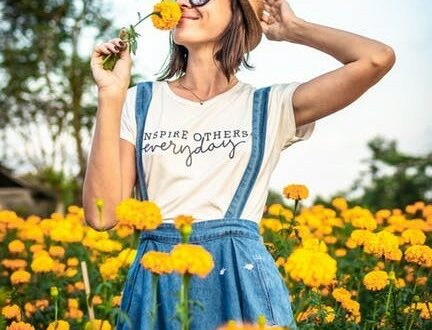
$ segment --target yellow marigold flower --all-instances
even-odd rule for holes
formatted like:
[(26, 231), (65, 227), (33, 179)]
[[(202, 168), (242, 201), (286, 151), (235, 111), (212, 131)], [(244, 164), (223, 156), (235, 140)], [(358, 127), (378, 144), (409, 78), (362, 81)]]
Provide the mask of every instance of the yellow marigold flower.
[(426, 320), (430, 320), (431, 318), (432, 303), (430, 302), (416, 302), (418, 303), (413, 303), (409, 306), (404, 308), (404, 313), (412, 313), (415, 309), (420, 311), (420, 316), (421, 318)]
[(271, 204), (268, 208), (267, 211), (270, 215), (274, 216), (279, 217), (284, 210), (284, 207), (279, 203), (273, 203), (275, 204)]
[(337, 238), (334, 236), (325, 236), (324, 238), (324, 242), (328, 244), (333, 244), (337, 242)]
[(346, 310), (352, 314), (355, 315), (360, 315), (360, 305), (358, 302), (351, 299), (346, 299), (341, 302), (341, 306)]
[(417, 276), (416, 281), (417, 286), (421, 286), (426, 285), (428, 278), (429, 277), (423, 276), (419, 277), (418, 278)]
[(327, 252), (327, 248), (326, 243), (315, 238), (309, 238), (302, 241), (302, 247), (309, 250), (320, 252)]
[(134, 260), (136, 256), (137, 250), (135, 249), (125, 248), (127, 249), (122, 250), (117, 257), (121, 264), (121, 266), (130, 266)]
[(289, 199), (300, 200), (306, 199), (310, 193), (305, 185), (297, 184), (292, 184), (284, 187), (283, 192), (284, 196)]
[(345, 246), (350, 249), (354, 249), (358, 247), (357, 243), (352, 239), (350, 238), (348, 238), (345, 243)]
[(117, 224), (115, 228), (117, 234), (120, 238), (124, 238), (129, 236), (133, 234), (134, 232), (134, 227), (130, 225), (122, 224)]
[(2, 309), (2, 313), (3, 317), (10, 320), (11, 319), (15, 319), (18, 321), (20, 321), (22, 317), (21, 312), (21, 311), (18, 305), (14, 304), (12, 305), (8, 305), (3, 307)]
[(93, 242), (95, 243), (91, 246), (95, 249), (102, 252), (107, 252), (107, 253), (115, 251), (119, 251), (122, 249), (122, 245), (120, 242), (109, 239), (103, 239), (95, 242)]
[(80, 309), (72, 308), (74, 309), (69, 309), (69, 310), (65, 312), (65, 318), (69, 318), (77, 320), (82, 320), (84, 313)]
[(405, 279), (400, 278), (396, 278), (395, 283), (395, 287), (398, 288), (402, 288), (406, 286), (406, 284), (404, 280)]
[(78, 309), (79, 307), (79, 303), (77, 299), (75, 298), (68, 298), (68, 308), (71, 309)]
[(274, 232), (277, 232), (281, 230), (282, 228), (282, 224), (279, 219), (266, 218), (262, 218), (262, 219), (260, 222), (260, 226), (265, 229), (268, 229)]
[(382, 209), (378, 210), (375, 214), (375, 217), (378, 219), (386, 219), (391, 216), (391, 211), (387, 209)]
[(332, 206), (339, 210), (346, 210), (348, 208), (348, 204), (346, 199), (342, 197), (335, 197), (331, 202)]
[(67, 266), (78, 266), (79, 262), (78, 258), (72, 257), (73, 258), (68, 258), (67, 261)]
[(107, 320), (103, 320), (95, 319), (94, 320), (88, 321), (85, 325), (85, 330), (111, 330), (112, 328), (110, 324)]
[(69, 205), (67, 209), (68, 213), (74, 214), (78, 214), (83, 209), (76, 205)]
[(69, 267), (66, 269), (65, 276), (71, 278), (75, 276), (78, 272), (78, 271), (76, 267)]
[(290, 274), (291, 278), (297, 281), (301, 281), (306, 285), (312, 287), (317, 287), (330, 284), (336, 276), (337, 265), (335, 260), (326, 253), (319, 250), (310, 249), (301, 247), (296, 250), (288, 257), (284, 267), (285, 271)]
[(23, 269), (27, 266), (27, 262), (25, 260), (21, 259), (3, 259), (1, 263), (4, 267), (13, 270)]
[(194, 219), (192, 216), (186, 215), (179, 215), (174, 218), (174, 223), (175, 227), (177, 230), (181, 230), (182, 226), (187, 225), (192, 225)]
[(237, 322), (233, 320), (231, 320), (217, 328), (217, 330), (282, 330), (287, 329), (279, 326), (268, 326), (250, 323), (248, 322), (243, 323), (241, 322)]
[(112, 305), (115, 306), (120, 306), (121, 300), (121, 295), (116, 295), (118, 296), (114, 296), (112, 299)]
[(6, 330), (35, 330), (35, 328), (30, 324), (22, 321), (18, 322), (13, 321), (12, 324), (6, 327)]
[(361, 246), (365, 244), (364, 243), (368, 241), (373, 237), (374, 237), (374, 233), (371, 232), (367, 230), (358, 229), (354, 229), (356, 230), (353, 230), (350, 236), (350, 238), (357, 246)]
[(39, 299), (35, 301), (35, 305), (37, 309), (43, 310), (49, 306), (49, 301), (46, 299)]
[(34, 272), (38, 273), (45, 272), (53, 271), (54, 261), (49, 255), (39, 255), (41, 256), (34, 257), (32, 262), (31, 264), (31, 268)]
[(168, 253), (156, 251), (150, 251), (146, 253), (142, 256), (141, 261), (142, 266), (152, 272), (160, 275), (165, 274), (171, 273), (173, 269), (171, 259), (171, 255)]
[(151, 16), (152, 21), (154, 26), (159, 29), (164, 30), (169, 30), (176, 26), (182, 15), (181, 9), (179, 5), (176, 1), (168, 0), (162, 0), (162, 1), (154, 5), (153, 12), (160, 14), (158, 15), (156, 14)]
[[(313, 322), (317, 324), (320, 322), (320, 318), (318, 314), (319, 311), (317, 307), (313, 307), (309, 306), (304, 312), (299, 313), (296, 319), (298, 322), (302, 322), (307, 320), (311, 318)], [(325, 305), (321, 307), (325, 314), (325, 320), (324, 318), (325, 323), (331, 323), (334, 321), (335, 315), (334, 309), (330, 306)]]
[(23, 270), (20, 270), (13, 272), (10, 277), (11, 283), (14, 285), (18, 284), (27, 283), (29, 282), (31, 278), (31, 274), (28, 272)]
[(411, 245), (421, 245), (425, 243), (426, 237), (422, 230), (416, 229), (408, 229), (404, 231), (403, 231), (401, 236), (403, 240), (404, 243), (407, 243)]
[(375, 270), (368, 273), (364, 276), (363, 283), (368, 290), (374, 291), (378, 291), (384, 289), (389, 283), (388, 275), (385, 271)]
[(416, 207), (416, 209), (421, 210), (425, 208), (426, 206), (425, 202), (423, 201), (418, 201), (414, 203), (414, 207)]
[(399, 248), (399, 239), (393, 234), (385, 230), (373, 235), (368, 240), (364, 242), (364, 250), (366, 253), (375, 255), (379, 257), (383, 256), (387, 259), (392, 260), (400, 260), (402, 256), (402, 253)]
[(206, 277), (214, 267), (214, 263), (212, 255), (206, 250), (202, 246), (191, 244), (183, 243), (175, 245), (171, 252), (171, 259), (173, 270), (181, 274), (189, 273), (187, 274), (197, 275), (202, 278)]
[(355, 208), (347, 209), (341, 212), (342, 217), (344, 218), (345, 222), (349, 222), (356, 228), (368, 230), (373, 230), (377, 228), (377, 223), (374, 218), (372, 213), (368, 209), (358, 206), (353, 207)]
[(335, 256), (338, 257), (344, 257), (347, 253), (346, 249), (342, 248), (338, 248), (340, 249), (336, 249), (335, 252)]
[(121, 201), (116, 208), (116, 217), (118, 221), (122, 224), (127, 224), (132, 225), (139, 230), (153, 230), (157, 228), (162, 221), (162, 216), (159, 207), (154, 203), (147, 200), (141, 201), (131, 198)]
[(20, 240), (16, 239), (16, 240), (11, 241), (8, 245), (9, 252), (14, 253), (20, 253), (24, 251), (25, 249), (25, 247), (24, 243)]
[(282, 266), (283, 266), (285, 262), (285, 258), (283, 257), (278, 257), (275, 262), (275, 263), (277, 267)]
[(34, 244), (30, 246), (30, 250), (32, 253), (36, 253), (41, 251), (44, 250), (44, 246), (41, 244)]
[(117, 278), (118, 273), (119, 269), (121, 266), (121, 262), (119, 259), (114, 257), (110, 257), (105, 260), (99, 267), (100, 272), (102, 277), (105, 279), (109, 280), (113, 280)]
[(413, 262), (421, 266), (428, 267), (432, 267), (432, 249), (429, 247), (425, 245), (413, 245), (406, 249), (405, 254), (405, 260), (409, 262)]
[(417, 212), (417, 208), (413, 205), (407, 205), (405, 208), (405, 212), (409, 214), (415, 214)]
[(342, 301), (351, 299), (351, 292), (347, 290), (344, 288), (336, 288), (334, 289), (333, 290), (332, 295), (335, 300), (339, 302), (343, 302)]
[(92, 299), (92, 304), (94, 305), (98, 305), (103, 303), (102, 298), (98, 295), (94, 295)]
[(58, 257), (61, 258), (63, 257), (65, 253), (65, 249), (61, 246), (51, 246), (49, 249), (49, 254), (54, 257)]
[(48, 330), (69, 330), (70, 328), (70, 326), (68, 322), (63, 320), (57, 320), (59, 321), (54, 321), (50, 323), (47, 329)]
[(54, 224), (52, 228), (49, 232), (49, 234), (52, 240), (60, 242), (66, 242), (70, 243), (75, 242), (81, 242), (83, 238), (84, 234), (84, 228), (82, 223), (80, 219), (66, 218), (68, 219), (58, 219)]
[(25, 314), (28, 318), (29, 317), (35, 312), (36, 312), (36, 308), (32, 303), (28, 302), (26, 302), (24, 306)]

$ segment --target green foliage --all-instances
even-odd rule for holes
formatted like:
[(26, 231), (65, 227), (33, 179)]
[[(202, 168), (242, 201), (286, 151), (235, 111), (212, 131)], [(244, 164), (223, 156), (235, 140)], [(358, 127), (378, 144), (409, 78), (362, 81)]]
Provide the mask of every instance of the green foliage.
[(396, 141), (392, 140), (389, 141), (382, 137), (376, 137), (367, 143), (372, 156), (364, 161), (368, 164), (367, 170), (362, 172), (352, 185), (348, 194), (359, 190), (362, 191), (361, 197), (353, 198), (350, 200), (355, 204), (361, 205), (375, 211), (382, 208), (396, 208), (402, 205), (407, 205), (422, 200), (427, 203), (431, 201), (432, 189), (432, 153), (419, 156), (408, 155), (398, 150)]

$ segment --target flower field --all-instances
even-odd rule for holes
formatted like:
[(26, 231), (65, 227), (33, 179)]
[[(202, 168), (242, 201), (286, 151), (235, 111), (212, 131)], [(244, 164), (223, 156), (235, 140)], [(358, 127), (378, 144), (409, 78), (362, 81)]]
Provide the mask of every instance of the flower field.
[[(278, 204), (268, 205), (260, 224), (260, 230), (267, 248), (273, 256), (291, 294), (293, 308), (299, 329), (432, 329), (432, 248), (432, 206), (421, 201), (395, 209), (382, 209), (375, 212), (350, 203), (342, 197), (334, 198), (329, 206), (318, 204), (306, 208), (300, 204), (309, 195), (306, 186), (290, 185), (282, 191), (291, 208)], [(147, 201), (142, 202), (131, 199), (123, 202), (117, 207), (118, 225), (109, 231), (95, 231), (85, 224), (83, 209), (75, 205), (69, 206), (67, 215), (53, 213), (49, 219), (32, 216), (24, 219), (11, 210), (0, 210), (0, 329), (113, 329), (116, 318), (127, 319), (119, 309), (122, 288), (128, 269), (135, 257), (139, 230), (153, 230), (161, 221), (162, 217), (156, 205)], [(211, 256), (203, 249), (188, 243), (188, 238), (193, 227), (193, 216), (179, 215), (176, 219), (176, 227), (182, 235), (183, 241), (170, 254), (146, 253), (140, 261), (141, 265), (153, 273), (155, 281), (166, 273), (175, 271), (183, 278), (179, 306), (182, 329), (188, 329), (188, 306), (187, 302), (188, 276), (205, 277), (213, 267)], [(265, 318), (259, 317), (255, 324), (243, 325), (230, 321), (222, 329), (266, 329)], [(103, 211), (103, 202), (99, 200), (99, 206)]]

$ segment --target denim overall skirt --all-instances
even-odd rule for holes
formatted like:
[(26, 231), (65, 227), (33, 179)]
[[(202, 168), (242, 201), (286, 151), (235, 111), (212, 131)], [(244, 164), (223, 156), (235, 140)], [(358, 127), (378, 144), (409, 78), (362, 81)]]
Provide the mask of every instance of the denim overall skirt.
[[(189, 243), (201, 245), (213, 255), (214, 267), (205, 279), (192, 275), (189, 286), (189, 301), (193, 303), (189, 308), (191, 319), (190, 330), (215, 330), (230, 320), (255, 323), (259, 315), (263, 314), (266, 318), (268, 326), (277, 325), (297, 329), (294, 319), (288, 290), (271, 254), (266, 250), (258, 225), (255, 221), (239, 218), (251, 191), (261, 165), (265, 142), (265, 135), (269, 87), (255, 90), (253, 106), (252, 150), (249, 162), (230, 204), (223, 218), (193, 222)], [(140, 264), (141, 257), (148, 251), (170, 252), (175, 245), (181, 243), (180, 235), (173, 223), (163, 223), (154, 230), (141, 232), (135, 258), (128, 272), (119, 308), (129, 316), (130, 326), (125, 322), (117, 319), (115, 328), (119, 330), (181, 330), (181, 324), (174, 316), (181, 283), (180, 275), (176, 273), (159, 275), (157, 294), (157, 321), (152, 329), (150, 315), (153, 301), (152, 274)], [(142, 82), (137, 85), (136, 111), (137, 133), (136, 149), (137, 183), (137, 195), (140, 200), (148, 200), (141, 152), (142, 140), (147, 112), (152, 96), (152, 82)]]

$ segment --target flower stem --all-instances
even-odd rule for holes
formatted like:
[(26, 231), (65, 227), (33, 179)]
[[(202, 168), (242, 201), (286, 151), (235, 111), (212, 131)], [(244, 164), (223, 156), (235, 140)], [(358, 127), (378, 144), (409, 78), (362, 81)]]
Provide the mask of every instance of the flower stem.
[(188, 330), (190, 329), (189, 318), (188, 294), (190, 279), (190, 275), (186, 273), (186, 274), (182, 275), (181, 291), (180, 300), (181, 307), (182, 313), (181, 318), (182, 322), (181, 326), (181, 330)]
[(153, 12), (147, 15), (143, 18), (138, 21), (134, 26), (133, 24), (133, 28), (134, 28), (147, 18), (152, 15), (156, 15), (154, 14), (161, 16), (159, 12)]

